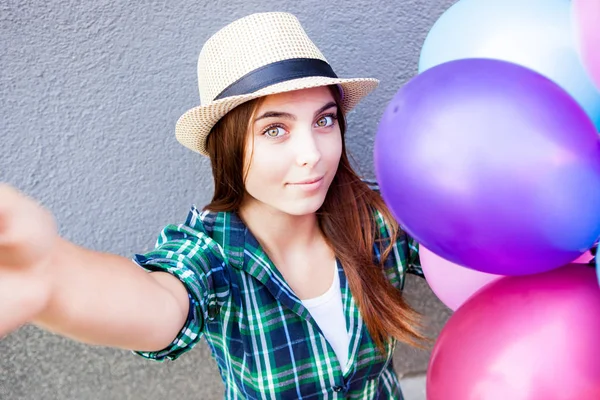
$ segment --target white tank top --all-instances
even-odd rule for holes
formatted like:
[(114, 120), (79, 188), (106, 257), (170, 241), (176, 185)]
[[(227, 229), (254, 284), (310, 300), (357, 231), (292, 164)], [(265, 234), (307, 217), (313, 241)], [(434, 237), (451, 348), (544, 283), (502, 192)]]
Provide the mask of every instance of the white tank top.
[(332, 285), (324, 294), (318, 297), (310, 299), (302, 300), (302, 302), (318, 325), (325, 337), (332, 347), (343, 370), (344, 370), (348, 360), (348, 350), (350, 337), (346, 329), (346, 322), (343, 309), (341, 293), (338, 270), (336, 260), (334, 271), (334, 277)]

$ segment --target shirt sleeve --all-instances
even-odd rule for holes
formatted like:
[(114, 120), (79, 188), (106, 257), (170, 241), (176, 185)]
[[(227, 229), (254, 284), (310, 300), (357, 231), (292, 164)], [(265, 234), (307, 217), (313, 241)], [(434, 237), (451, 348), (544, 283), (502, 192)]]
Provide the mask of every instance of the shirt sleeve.
[[(404, 230), (400, 225), (400, 230), (396, 239), (395, 243), (397, 258), (400, 253), (405, 260), (399, 260), (396, 262), (405, 262), (406, 272), (425, 278), (421, 267), (419, 255), (419, 246), (418, 242), (404, 231)], [(370, 189), (378, 193), (380, 193), (379, 183), (375, 180), (363, 179), (361, 180), (368, 185)], [(378, 223), (383, 225), (383, 220), (378, 212)]]
[(406, 237), (406, 242), (408, 258), (408, 265), (407, 272), (424, 278), (424, 274), (421, 266), (419, 254), (419, 243), (407, 233), (403, 232)]
[(149, 272), (167, 272), (178, 278), (184, 285), (188, 292), (190, 306), (187, 320), (177, 336), (169, 346), (162, 350), (153, 352), (134, 351), (134, 353), (148, 359), (159, 361), (174, 360), (184, 353), (192, 349), (201, 337), (205, 321), (207, 317), (207, 305), (211, 302), (215, 295), (212, 283), (212, 272), (211, 263), (223, 262), (213, 254), (211, 239), (206, 235), (185, 225), (168, 225), (161, 233), (153, 250), (145, 254), (135, 254), (132, 260)]

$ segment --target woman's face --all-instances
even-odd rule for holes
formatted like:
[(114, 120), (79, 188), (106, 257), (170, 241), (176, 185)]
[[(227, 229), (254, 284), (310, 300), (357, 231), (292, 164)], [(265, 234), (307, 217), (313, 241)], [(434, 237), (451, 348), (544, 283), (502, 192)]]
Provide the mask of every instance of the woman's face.
[(323, 203), (329, 187), (336, 173), (342, 152), (342, 141), (338, 118), (337, 106), (333, 96), (327, 87), (320, 87), (267, 96), (255, 112), (249, 126), (245, 155), (245, 186), (247, 194), (242, 207), (262, 205), (278, 211), (292, 215), (304, 215), (316, 212)]

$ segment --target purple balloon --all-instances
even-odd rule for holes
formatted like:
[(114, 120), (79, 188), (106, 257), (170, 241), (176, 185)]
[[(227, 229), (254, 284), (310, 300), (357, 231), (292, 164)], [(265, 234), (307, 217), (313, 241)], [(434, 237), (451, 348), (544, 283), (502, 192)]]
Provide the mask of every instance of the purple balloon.
[(436, 66), (415, 77), (398, 92), (388, 106), (380, 122), (375, 144), (375, 168), (383, 197), (399, 222), (415, 239), (436, 254), (454, 263), (488, 273), (502, 275), (519, 275), (546, 271), (566, 264), (580, 256), (600, 237), (600, 139), (592, 122), (576, 101), (554, 82), (531, 70), (505, 61), (486, 59), (461, 59)]
[(450, 318), (438, 337), (432, 353), (428, 369), (426, 390), (428, 400), (458, 400), (475, 399), (498, 400), (595, 400), (600, 399), (600, 293), (592, 267), (579, 265), (570, 265), (544, 273), (524, 276), (502, 278), (486, 286), (464, 303)]

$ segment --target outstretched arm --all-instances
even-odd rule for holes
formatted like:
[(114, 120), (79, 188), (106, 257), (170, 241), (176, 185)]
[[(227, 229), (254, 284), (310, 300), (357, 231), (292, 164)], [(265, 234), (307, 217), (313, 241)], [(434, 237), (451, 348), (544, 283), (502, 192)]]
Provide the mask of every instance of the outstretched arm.
[(136, 350), (159, 350), (168, 346), (177, 335), (186, 320), (189, 306), (188, 294), (183, 284), (176, 277), (160, 272), (149, 274), (128, 259), (120, 256), (87, 250), (58, 237), (52, 216), (34, 201), (24, 196), (14, 189), (5, 185), (0, 185), (0, 337), (26, 323), (33, 323), (50, 331), (87, 343)]
[(45, 306), (32, 322), (48, 330), (82, 342), (121, 348), (150, 351), (164, 349), (174, 339), (186, 320), (189, 306), (188, 294), (183, 284), (173, 276), (165, 272), (147, 273), (129, 259), (115, 255), (95, 252), (84, 249), (66, 241), (60, 240), (51, 263), (47, 269), (47, 276), (44, 280), (49, 285), (49, 293)]

